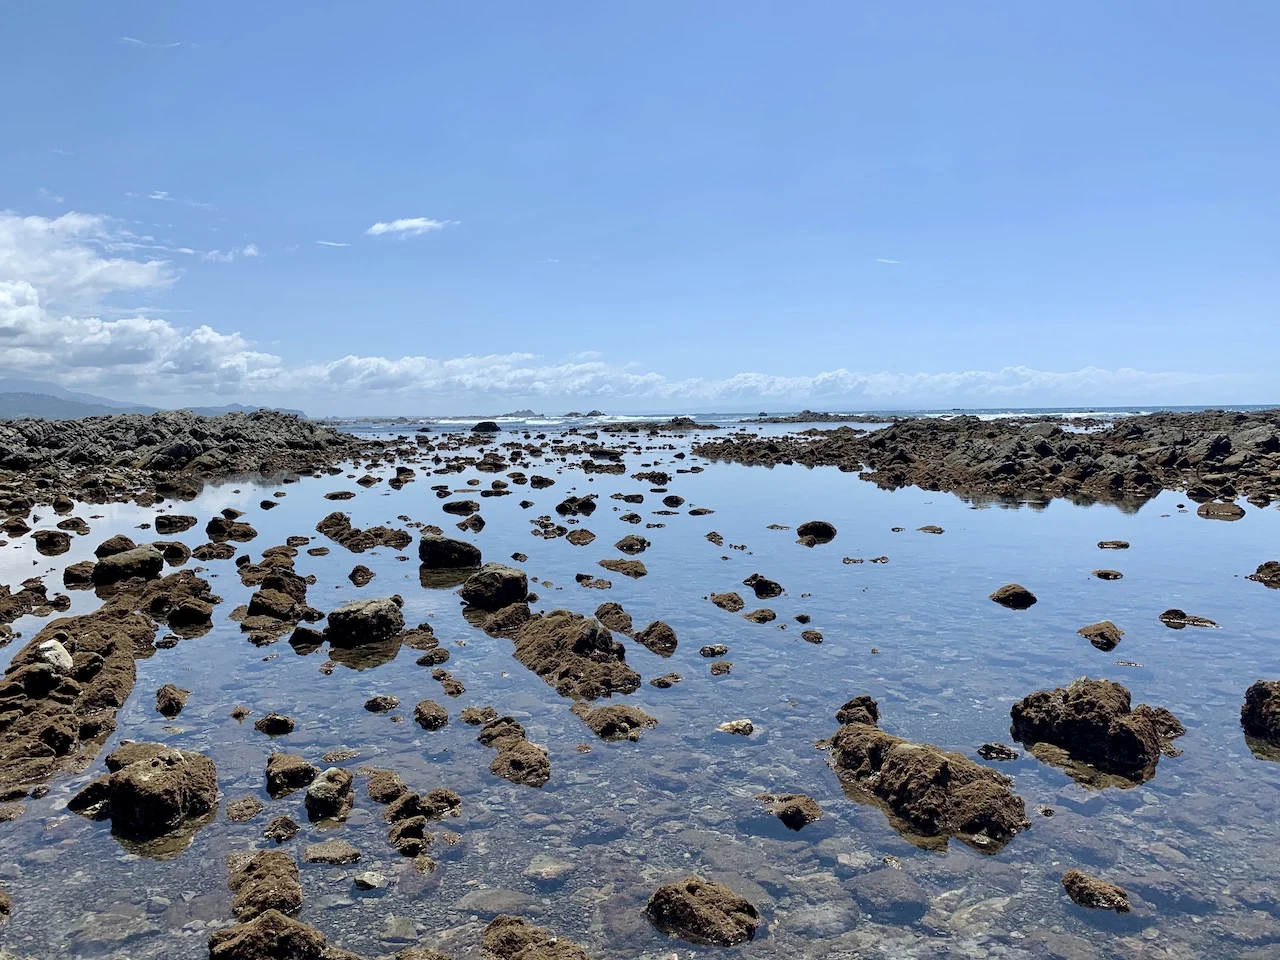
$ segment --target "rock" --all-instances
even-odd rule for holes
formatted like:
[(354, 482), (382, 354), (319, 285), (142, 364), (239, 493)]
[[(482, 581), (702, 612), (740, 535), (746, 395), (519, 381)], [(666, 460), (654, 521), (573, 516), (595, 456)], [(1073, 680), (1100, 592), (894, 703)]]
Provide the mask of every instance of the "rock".
[(296, 723), (288, 716), (273, 712), (267, 714), (255, 721), (254, 727), (257, 731), (269, 736), (281, 736), (293, 732)]
[(776, 614), (773, 610), (766, 608), (749, 612), (742, 615), (745, 619), (755, 623), (762, 624), (771, 622), (776, 619)]
[(1074, 759), (1104, 771), (1136, 779), (1145, 779), (1152, 775), (1162, 752), (1170, 749), (1170, 741), (1186, 732), (1170, 711), (1141, 704), (1130, 710), (1130, 692), (1114, 681), (1080, 678), (1067, 687), (1033, 693), (1012, 706), (1011, 736), (1026, 744), (1048, 743), (1063, 749)]
[(389, 885), (389, 881), (386, 876), (375, 871), (364, 871), (355, 875), (353, 879), (354, 886), (359, 890), (366, 891), (386, 889)]
[(390, 804), (402, 797), (409, 792), (407, 786), (397, 773), (391, 770), (379, 769), (371, 772), (367, 787), (368, 796), (373, 801), (380, 804)]
[(1028, 826), (1024, 801), (1013, 792), (1011, 779), (964, 756), (927, 744), (917, 744), (888, 734), (878, 729), (878, 709), (869, 697), (852, 700), (839, 712), (848, 719), (830, 740), (831, 763), (848, 793), (861, 802), (874, 802), (889, 814), (890, 823), (909, 839), (926, 846), (945, 846), (948, 837), (955, 837), (983, 851), (995, 851)]
[(821, 818), (823, 813), (819, 804), (806, 794), (800, 793), (773, 794), (763, 793), (754, 798), (760, 802), (787, 827), (793, 831), (797, 831)]
[(705, 658), (712, 659), (722, 657), (728, 654), (730, 649), (726, 644), (709, 644), (699, 648), (699, 655)]
[(273, 841), (278, 844), (286, 842), (294, 838), (298, 833), (300, 828), (294, 820), (287, 816), (279, 816), (272, 819), (268, 824), (263, 833), (264, 837)]
[(498, 754), (490, 765), (490, 771), (496, 775), (511, 782), (532, 787), (541, 787), (550, 779), (551, 767), (545, 749), (528, 741), (523, 727), (509, 715), (488, 721), (483, 726), (477, 739), (481, 743), (497, 750)]
[(211, 541), (218, 542), (234, 541), (239, 542), (247, 542), (257, 537), (257, 531), (247, 523), (223, 516), (215, 516), (206, 525), (205, 532)]
[(757, 599), (769, 599), (779, 596), (784, 592), (780, 584), (757, 573), (754, 573), (743, 581), (744, 585), (751, 587), (754, 591)]
[(163, 555), (150, 544), (102, 557), (93, 567), (91, 577), (93, 584), (106, 585), (118, 583), (136, 578), (151, 580), (158, 578), (163, 570), (164, 562)]
[(96, 563), (85, 560), (68, 565), (63, 572), (63, 581), (65, 587), (78, 587), (90, 585), (93, 581), (93, 571)]
[(640, 676), (625, 663), (625, 649), (598, 620), (564, 610), (557, 610), (544, 615), (534, 616), (521, 626), (515, 637), (515, 657), (553, 686), (560, 695), (576, 699), (592, 700), (616, 693), (632, 693), (639, 687)]
[(357, 862), (360, 858), (360, 851), (345, 840), (334, 839), (307, 845), (304, 849), (303, 857), (306, 862), (334, 865), (344, 865)]
[(809, 643), (820, 644), (824, 642), (824, 636), (820, 631), (810, 629), (802, 631), (801, 635), (802, 639)]
[(1124, 635), (1124, 631), (1108, 620), (1085, 626), (1078, 631), (1079, 635), (1089, 640), (1092, 645), (1098, 649), (1107, 652), (1114, 650)]
[(631, 634), (633, 630), (632, 618), (625, 611), (621, 605), (615, 602), (606, 602), (599, 605), (595, 612), (595, 618), (611, 631), (619, 632), (625, 634)]
[(294, 790), (310, 785), (319, 773), (319, 769), (302, 757), (294, 754), (272, 753), (268, 759), (265, 772), (267, 790), (274, 797), (282, 796)]
[(626, 576), (633, 579), (638, 579), (647, 575), (647, 569), (642, 561), (631, 559), (609, 558), (598, 561), (600, 566), (612, 572)]
[(980, 757), (989, 761), (1006, 762), (1017, 760), (1020, 755), (1017, 751), (1004, 744), (998, 743), (985, 743), (976, 750)]
[(1269, 588), (1280, 589), (1280, 561), (1266, 561), (1258, 567), (1254, 574), (1248, 575), (1247, 579), (1261, 583)]
[(538, 853), (533, 856), (528, 865), (522, 872), (522, 876), (537, 883), (545, 885), (557, 885), (562, 883), (577, 870), (576, 864), (568, 860), (562, 859), (543, 853)]
[(313, 927), (295, 920), (276, 910), (269, 910), (253, 920), (215, 932), (209, 938), (209, 960), (322, 960), (326, 944), (325, 937)]
[(920, 532), (935, 535), (941, 535), (945, 532), (944, 529), (936, 525), (926, 525), (921, 527), (917, 528), (917, 532)]
[(1018, 584), (1008, 584), (1001, 587), (990, 595), (990, 599), (997, 603), (1010, 609), (1019, 610), (1025, 610), (1036, 603), (1037, 599), (1029, 590)]
[(1280, 746), (1280, 681), (1258, 680), (1247, 689), (1241, 712), (1241, 724), (1246, 734), (1273, 744)]
[(228, 820), (238, 823), (250, 821), (265, 808), (262, 802), (255, 797), (249, 796), (226, 803), (225, 810)]
[(1245, 511), (1238, 504), (1227, 502), (1211, 502), (1201, 503), (1197, 510), (1197, 515), (1202, 518), (1229, 521), (1239, 520), (1245, 516)]
[(752, 941), (762, 921), (759, 910), (747, 900), (726, 887), (695, 875), (659, 888), (648, 901), (645, 911), (652, 923), (664, 934), (697, 944), (732, 946)]
[(638, 707), (619, 704), (592, 708), (581, 702), (575, 704), (571, 709), (597, 736), (606, 741), (630, 740), (639, 741), (642, 731), (658, 726), (658, 721)]
[(1129, 542), (1121, 540), (1108, 540), (1098, 542), (1098, 547), (1101, 549), (1120, 550), (1129, 549), (1130, 545)]
[(713, 603), (720, 608), (732, 613), (737, 613), (741, 611), (745, 608), (745, 604), (740, 595), (735, 592), (729, 592), (725, 593), (712, 594), (710, 598)]
[(348, 575), (348, 579), (356, 586), (361, 587), (365, 586), (375, 578), (376, 574), (369, 568), (361, 564), (357, 564)]
[(1087, 908), (1113, 910), (1119, 913), (1128, 913), (1131, 907), (1127, 894), (1122, 888), (1091, 876), (1078, 869), (1070, 869), (1062, 876), (1062, 884), (1067, 893), (1076, 904)]
[(194, 527), (198, 522), (196, 517), (187, 515), (167, 514), (158, 514), (154, 521), (154, 529), (157, 534), (165, 536), (183, 532)]
[(814, 520), (802, 523), (796, 528), (798, 542), (808, 546), (829, 543), (837, 536), (836, 526), (826, 521)]
[(683, 679), (682, 675), (672, 672), (653, 678), (649, 681), (652, 686), (662, 689), (667, 689), (682, 681)]
[(1215, 621), (1202, 617), (1189, 614), (1178, 608), (1170, 608), (1159, 615), (1159, 620), (1172, 629), (1182, 629), (1188, 626), (1215, 628), (1219, 625)]
[[(366, 529), (355, 528), (347, 515), (338, 510), (328, 515), (317, 524), (316, 531), (333, 540), (352, 552), (360, 553), (382, 545), (397, 550), (404, 550), (413, 540), (406, 530), (379, 526)], [(309, 552), (315, 555), (315, 549)]]
[(399, 706), (400, 702), (398, 698), (391, 695), (381, 694), (370, 698), (364, 703), (364, 709), (369, 712), (374, 713), (385, 713), (395, 709)]
[(474, 514), (480, 509), (480, 505), (476, 500), (463, 500), (451, 501), (443, 504), (442, 509), (444, 512), (459, 516), (468, 516)]
[(447, 725), (449, 717), (448, 712), (443, 706), (432, 700), (423, 700), (416, 705), (414, 711), (414, 721), (425, 730), (438, 730)]
[(190, 694), (189, 690), (181, 689), (170, 683), (163, 686), (156, 693), (156, 711), (162, 715), (171, 718), (178, 715), (185, 706)]
[(730, 674), (732, 667), (732, 662), (725, 660), (717, 660), (711, 664), (710, 669), (711, 676), (721, 676)]
[(232, 869), (229, 885), (233, 893), (232, 911), (240, 921), (250, 921), (269, 911), (292, 913), (300, 909), (303, 901), (303, 892), (300, 882), (298, 867), (286, 853), (275, 850), (257, 851), (238, 867)]
[(501, 431), (501, 428), (497, 422), (490, 420), (485, 420), (477, 423), (471, 428), (472, 432), (481, 433), (497, 433)]
[(556, 512), (562, 516), (574, 516), (581, 515), (590, 516), (596, 508), (596, 495), (590, 495), (582, 497), (569, 496), (556, 506)]
[(745, 736), (750, 736), (754, 731), (754, 726), (750, 719), (743, 718), (724, 722), (717, 726), (716, 731), (731, 734)]
[(135, 549), (137, 545), (128, 537), (123, 534), (116, 534), (101, 542), (95, 549), (94, 554), (100, 560), (106, 557)]
[(571, 545), (580, 546), (585, 546), (591, 544), (596, 539), (596, 535), (592, 532), (584, 528), (569, 531), (565, 538)]
[(663, 658), (671, 657), (676, 651), (678, 646), (678, 639), (673, 629), (664, 621), (658, 620), (651, 623), (635, 635), (635, 639), (652, 652)]
[(71, 545), (71, 538), (69, 534), (60, 530), (36, 530), (32, 537), (38, 552), (45, 556), (56, 556), (67, 552)]
[(51, 667), (55, 674), (63, 676), (71, 675), (74, 667), (74, 660), (62, 642), (54, 638), (40, 643), (36, 646), (35, 656), (38, 661)]
[(307, 789), (305, 797), (305, 805), (309, 818), (314, 821), (323, 819), (344, 820), (349, 812), (354, 802), (353, 785), (353, 775), (347, 770), (336, 767), (330, 767), (317, 776)]
[(644, 537), (632, 534), (623, 537), (615, 543), (615, 548), (630, 555), (636, 555), (642, 553), (652, 544)]
[(1107, 569), (1099, 569), (1093, 571), (1092, 575), (1096, 578), (1107, 581), (1113, 581), (1123, 579), (1123, 574), (1119, 571)]
[(216, 807), (218, 796), (216, 769), (212, 760), (199, 753), (174, 749), (155, 742), (124, 745), (107, 757), (108, 775), (92, 782), (68, 802), (69, 809), (111, 819), (114, 830), (122, 835), (141, 838), (152, 838), (175, 831), (211, 812)]
[(537, 926), (524, 919), (501, 913), (492, 920), (485, 930), (482, 943), (485, 952), (497, 960), (588, 960), (588, 956), (584, 950), (570, 941), (556, 937), (551, 931)]
[(916, 881), (901, 868), (885, 867), (855, 877), (850, 883), (854, 896), (878, 923), (913, 923), (924, 917), (930, 905), (929, 897)]
[(331, 646), (352, 647), (387, 640), (404, 629), (405, 623), (399, 604), (392, 598), (373, 598), (348, 602), (329, 613), (325, 635)]
[(490, 562), (486, 564), (465, 582), (460, 592), (463, 599), (467, 604), (485, 610), (498, 610), (509, 605), (525, 601), (528, 595), (528, 577), (523, 571), (502, 564)]

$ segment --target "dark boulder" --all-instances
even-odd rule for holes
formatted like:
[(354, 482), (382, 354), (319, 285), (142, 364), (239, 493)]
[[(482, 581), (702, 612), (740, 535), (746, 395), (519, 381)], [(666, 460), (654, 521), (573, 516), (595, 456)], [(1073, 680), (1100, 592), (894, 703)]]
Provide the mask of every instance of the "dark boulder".
[(1036, 603), (1038, 598), (1026, 588), (1018, 584), (1008, 584), (1001, 587), (992, 594), (989, 599), (1010, 609), (1025, 610)]
[(492, 562), (485, 565), (464, 583), (460, 592), (463, 599), (467, 604), (485, 610), (497, 610), (526, 600), (528, 593), (528, 577), (522, 570)]
[(349, 602), (329, 612), (325, 635), (331, 646), (344, 647), (356, 646), (387, 640), (404, 629), (405, 621), (399, 604), (392, 598), (373, 598)]
[(468, 542), (428, 533), (424, 534), (419, 544), (419, 557), (422, 564), (430, 569), (446, 569), (479, 567), (482, 561), (480, 548)]
[(663, 933), (695, 944), (732, 946), (752, 941), (762, 921), (759, 909), (727, 887), (695, 875), (659, 888), (649, 899), (645, 911), (652, 923)]

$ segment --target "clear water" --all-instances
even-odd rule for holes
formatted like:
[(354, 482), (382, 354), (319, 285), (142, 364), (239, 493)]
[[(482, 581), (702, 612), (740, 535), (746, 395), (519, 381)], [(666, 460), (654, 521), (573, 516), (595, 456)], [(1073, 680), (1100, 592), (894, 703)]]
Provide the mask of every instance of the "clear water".
[[(214, 630), (138, 663), (139, 683), (118, 719), (120, 737), (204, 751), (216, 761), (224, 801), (255, 795), (267, 805), (253, 821), (237, 825), (220, 816), (196, 835), (189, 850), (163, 861), (137, 855), (95, 823), (64, 809), (69, 797), (103, 767), (55, 782), (49, 795), (0, 830), (0, 874), (16, 905), (0, 945), (19, 956), (144, 958), (204, 957), (208, 933), (232, 922), (224, 861), (228, 854), (268, 846), (260, 833), (271, 816), (288, 814), (304, 826), (286, 847), (298, 857), (304, 844), (327, 836), (307, 823), (300, 793), (272, 801), (262, 788), (265, 759), (273, 750), (300, 752), (314, 761), (339, 746), (358, 753), (348, 764), (394, 768), (414, 790), (447, 785), (463, 797), (462, 816), (441, 826), (464, 837), (429, 877), (416, 873), (386, 842), (380, 808), (357, 781), (356, 811), (337, 833), (363, 852), (357, 866), (301, 865), (306, 901), (301, 914), (338, 944), (368, 957), (404, 948), (406, 934), (475, 957), (489, 906), (521, 913), (582, 944), (594, 958), (683, 958), (724, 953), (658, 936), (640, 912), (659, 884), (695, 871), (727, 883), (759, 906), (767, 923), (741, 957), (1264, 957), (1280, 954), (1280, 765), (1257, 758), (1247, 749), (1237, 719), (1245, 687), (1258, 678), (1280, 676), (1280, 594), (1243, 578), (1263, 561), (1280, 556), (1280, 511), (1251, 509), (1239, 523), (1203, 521), (1167, 493), (1134, 512), (1056, 502), (1044, 509), (976, 508), (956, 497), (912, 489), (890, 492), (836, 470), (718, 465), (675, 477), (669, 489), (687, 499), (677, 516), (652, 515), (662, 495), (635, 507), (608, 498), (614, 491), (645, 492), (648, 485), (574, 470), (525, 469), (556, 477), (556, 486), (481, 501), (488, 526), (475, 538), (488, 560), (523, 553), (541, 603), (588, 613), (605, 600), (620, 601), (638, 624), (667, 620), (679, 635), (679, 650), (668, 660), (628, 642), (628, 660), (646, 680), (674, 669), (686, 679), (670, 690), (645, 683), (629, 700), (661, 722), (637, 743), (598, 742), (569, 709), (570, 705), (511, 656), (511, 643), (469, 627), (452, 590), (424, 590), (414, 549), (356, 555), (313, 534), (316, 522), (333, 508), (348, 511), (357, 526), (395, 525), (399, 514), (452, 529), (429, 485), (479, 477), (484, 487), (494, 474), (421, 476), (402, 490), (361, 490), (344, 477), (209, 487), (196, 502), (176, 507), (202, 524), (179, 538), (198, 545), (204, 520), (226, 505), (245, 510), (260, 536), (241, 550), (257, 555), (294, 533), (331, 547), (322, 559), (299, 552), (297, 570), (317, 577), (310, 602), (324, 610), (356, 597), (402, 594), (410, 623), (428, 619), (452, 658), (446, 667), (468, 687), (462, 698), (447, 698), (408, 648), (391, 662), (361, 672), (338, 666), (327, 676), (325, 650), (301, 657), (285, 642), (258, 649), (226, 617), (248, 594), (230, 561), (205, 565), (221, 597)], [(972, 755), (983, 741), (1009, 741), (1009, 705), (1033, 690), (1107, 676), (1129, 685), (1135, 700), (1173, 709), (1189, 730), (1151, 781), (1097, 792), (1027, 755), (999, 768), (1014, 776), (1035, 825), (992, 857), (953, 841), (944, 852), (922, 851), (900, 838), (879, 811), (846, 798), (814, 743), (835, 731), (834, 710), (853, 694), (871, 693), (889, 732)], [(554, 772), (543, 789), (514, 786), (488, 772), (492, 753), (458, 720), (463, 705), (492, 706), (524, 723), (531, 740), (548, 748)], [(70, 554), (40, 558), (27, 537), (0, 550), (0, 573), (9, 584), (47, 570), (51, 588), (65, 567), (115, 531), (152, 539), (133, 527), (156, 512), (131, 506), (82, 507), (76, 514), (93, 520)], [(891, 857), (928, 903), (923, 918), (905, 920), (858, 902), (858, 880)], [(583, 525), (598, 535), (586, 548), (530, 536), (531, 522), (571, 492), (600, 494), (599, 508)], [(1136, 906), (1127, 917), (1077, 908), (1061, 890), (1063, 870), (1079, 865), (1127, 887)], [(758, 792), (808, 792), (822, 804), (826, 817), (798, 833), (785, 831), (752, 800)], [(599, 569), (626, 533), (645, 534), (654, 544), (642, 556), (650, 575), (635, 582)], [(274, 742), (228, 714), (239, 703), (298, 720), (297, 732)], [(704, 599), (711, 592), (738, 589), (750, 606), (770, 606), (776, 622), (757, 626)], [(1127, 632), (1116, 651), (1104, 654), (1075, 634), (1082, 625), (1110, 618)], [(840, 534), (811, 550), (790, 532), (766, 529), (812, 519), (832, 520)], [(1007, 611), (989, 601), (994, 588), (1014, 580), (1034, 590), (1040, 602), (1026, 612)], [(154, 691), (168, 681), (193, 691), (187, 709), (173, 722), (154, 713)], [(436, 699), (451, 711), (444, 730), (425, 733), (411, 721), (418, 699)], [(1217, 620), (1218, 630), (1166, 628), (1156, 618), (1169, 606)], [(549, 856), (572, 868), (555, 886), (523, 875), (534, 857)], [(628, 458), (628, 473), (660, 461), (662, 470), (696, 464), (671, 448)], [(786, 587), (786, 595), (757, 603), (740, 581), (761, 571)], [(726, 643), (732, 674), (713, 678), (698, 648)], [(400, 697), (405, 723), (362, 709), (379, 692)], [(352, 876), (377, 869), (393, 880), (387, 892), (357, 893)], [(714, 732), (727, 719), (750, 717), (757, 732), (748, 739)], [(355, 589), (345, 578), (358, 561), (378, 575), (367, 588)], [(826, 641), (806, 644), (793, 617), (806, 612)], [(587, 590), (574, 583), (574, 573), (608, 576), (611, 591)], [(650, 531), (618, 520), (629, 509), (667, 526)], [(321, 498), (332, 489), (360, 490), (355, 500), (332, 503)], [(1099, 551), (1099, 539), (1128, 539), (1127, 552)], [(1125, 579), (1104, 583), (1091, 570), (1114, 566)], [(73, 592), (74, 613), (98, 602), (87, 592)], [(842, 558), (890, 557), (889, 564), (843, 564)], [(284, 489), (280, 507), (267, 513), (256, 506)], [(31, 617), (14, 625), (29, 637), (40, 627)], [(915, 532), (926, 523), (945, 529), (941, 536)], [(691, 517), (688, 508), (707, 505), (714, 515)]]

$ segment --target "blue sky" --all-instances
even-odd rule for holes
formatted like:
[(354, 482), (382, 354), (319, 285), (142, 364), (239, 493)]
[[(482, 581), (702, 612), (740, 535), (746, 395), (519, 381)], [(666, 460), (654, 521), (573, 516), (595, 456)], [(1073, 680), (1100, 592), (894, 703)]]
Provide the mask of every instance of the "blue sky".
[(825, 4), (11, 4), (3, 9), (7, 141), (0, 167), (0, 368), (135, 400), (197, 403), (221, 398), (304, 406), (316, 412), (488, 412), (519, 406), (649, 410), (1280, 401), (1274, 365), (1258, 338), (1280, 329), (1280, 6), (1270, 2), (990, 3), (950, 2)]

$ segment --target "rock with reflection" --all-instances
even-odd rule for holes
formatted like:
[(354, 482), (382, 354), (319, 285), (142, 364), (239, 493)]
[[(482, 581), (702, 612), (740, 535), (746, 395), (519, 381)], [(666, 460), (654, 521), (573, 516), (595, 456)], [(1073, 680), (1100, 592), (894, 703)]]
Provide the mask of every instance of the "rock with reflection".
[(385, 597), (352, 601), (329, 612), (325, 636), (332, 648), (351, 648), (386, 641), (402, 631), (405, 625), (399, 597)]
[(455, 568), (443, 567), (438, 569), (424, 564), (419, 567), (419, 583), (424, 589), (433, 590), (455, 589), (463, 584), (478, 569), (473, 567)]
[(1260, 583), (1267, 587), (1274, 589), (1280, 589), (1280, 561), (1271, 560), (1260, 564), (1255, 572), (1247, 577), (1249, 580)]
[(419, 545), (419, 557), (422, 567), (433, 570), (479, 568), (482, 562), (482, 556), (480, 548), (469, 542), (428, 533), (423, 535)]
[(324, 518), (315, 526), (318, 532), (355, 553), (360, 553), (381, 546), (402, 550), (412, 544), (412, 538), (407, 531), (383, 526), (362, 529), (353, 526), (348, 515), (340, 511), (335, 511)]
[(1252, 752), (1261, 758), (1273, 761), (1280, 760), (1280, 681), (1258, 680), (1247, 689), (1241, 712), (1241, 724)]
[(528, 577), (522, 570), (491, 561), (474, 573), (465, 581), (460, 592), (464, 602), (471, 606), (490, 611), (525, 601), (528, 595)]
[(110, 773), (92, 782), (68, 802), (68, 809), (96, 819), (109, 819), (116, 834), (127, 839), (148, 841), (174, 834), (191, 834), (206, 823), (216, 808), (218, 797), (216, 769), (212, 760), (199, 753), (174, 749), (158, 743), (135, 743), (124, 745), (108, 755), (106, 762)]
[[(1130, 692), (1122, 685), (1112, 681), (1080, 678), (1067, 687), (1035, 692), (1012, 706), (1011, 736), (1027, 745), (1038, 758), (1054, 763), (1054, 753), (1036, 749), (1043, 744), (1063, 750), (1074, 763), (1140, 783), (1151, 778), (1162, 754), (1177, 755), (1171, 743), (1186, 730), (1170, 711), (1141, 704), (1131, 708)], [(1066, 766), (1067, 773), (1088, 786), (1092, 778), (1075, 766)]]
[(962, 755), (899, 738), (878, 729), (878, 710), (870, 697), (858, 697), (839, 711), (847, 719), (830, 741), (830, 760), (847, 794), (860, 802), (872, 803), (885, 811), (892, 825), (908, 840), (922, 847), (943, 849), (952, 836), (983, 852), (994, 853), (1028, 825), (1023, 799), (1013, 792), (1011, 779)]

